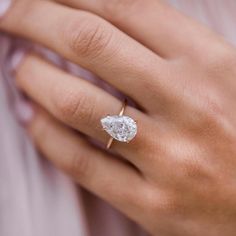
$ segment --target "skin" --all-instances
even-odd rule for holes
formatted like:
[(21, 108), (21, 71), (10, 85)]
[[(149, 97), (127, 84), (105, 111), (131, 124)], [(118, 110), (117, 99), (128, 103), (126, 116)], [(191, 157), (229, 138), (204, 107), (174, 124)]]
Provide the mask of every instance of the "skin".
[[(206, 28), (159, 0), (109, 0), (62, 0), (58, 1), (28, 0), (15, 1), (9, 12), (0, 24), (0, 29), (41, 44), (53, 50), (65, 58), (90, 70), (134, 100), (143, 109), (139, 110), (128, 106), (124, 113), (138, 121), (138, 135), (128, 144), (114, 142), (111, 150), (123, 158), (118, 158), (109, 152), (100, 149), (87, 142), (86, 136), (92, 137), (105, 145), (109, 137), (100, 127), (100, 119), (108, 114), (118, 114), (121, 104), (119, 100), (101, 89), (56, 67), (37, 55), (31, 54), (26, 57), (17, 72), (17, 85), (33, 100), (36, 113), (28, 125), (29, 132), (40, 151), (53, 163), (67, 173), (85, 188), (107, 201), (142, 226), (153, 235), (170, 236), (193, 236), (197, 235), (218, 236), (234, 236), (236, 232), (236, 114), (235, 106), (236, 94), (236, 52), (234, 47)], [(75, 130), (85, 135), (78, 134)]]

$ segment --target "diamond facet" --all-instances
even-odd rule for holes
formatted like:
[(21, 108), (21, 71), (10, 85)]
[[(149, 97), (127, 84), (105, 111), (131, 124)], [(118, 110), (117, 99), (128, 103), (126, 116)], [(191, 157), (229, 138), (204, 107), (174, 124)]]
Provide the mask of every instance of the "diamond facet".
[(137, 125), (135, 121), (131, 118), (127, 116), (123, 116), (115, 115), (113, 116), (107, 116), (101, 119), (101, 123), (104, 130), (111, 136), (115, 139), (121, 142), (128, 142), (132, 140), (135, 136), (137, 133)]

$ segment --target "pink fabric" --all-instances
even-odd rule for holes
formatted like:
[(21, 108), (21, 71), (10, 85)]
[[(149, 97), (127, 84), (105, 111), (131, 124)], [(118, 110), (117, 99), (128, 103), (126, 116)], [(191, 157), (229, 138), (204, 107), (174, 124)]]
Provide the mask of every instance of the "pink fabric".
[[(107, 85), (86, 71), (72, 64), (65, 61), (51, 52), (41, 48), (30, 45), (22, 40), (16, 39), (0, 33), (0, 146), (0, 236), (13, 236), (17, 235), (26, 236), (63, 236), (67, 235), (74, 236), (137, 236), (146, 234), (137, 226), (101, 200), (81, 189), (68, 178), (52, 166), (44, 159), (40, 157), (28, 137), (22, 124), (22, 120), (26, 119), (30, 114), (30, 110), (22, 95), (17, 90), (14, 85), (14, 78), (12, 78), (12, 64), (16, 63), (17, 58), (12, 56), (18, 51), (29, 47), (33, 47), (38, 51), (57, 64), (58, 66), (63, 67), (72, 73), (83, 77), (111, 92), (119, 96), (121, 96)], [(168, 0), (174, 5), (186, 13), (207, 24), (215, 30), (224, 35), (231, 43), (236, 43), (236, 34), (235, 30), (236, 20), (236, 2), (232, 0)], [(0, 14), (7, 5), (7, 0), (0, 0)]]

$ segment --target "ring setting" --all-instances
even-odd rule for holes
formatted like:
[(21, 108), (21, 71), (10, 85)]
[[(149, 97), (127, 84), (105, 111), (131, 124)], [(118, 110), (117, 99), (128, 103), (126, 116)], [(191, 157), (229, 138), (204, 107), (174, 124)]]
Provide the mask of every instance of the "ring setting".
[(120, 115), (109, 115), (101, 119), (101, 124), (103, 128), (110, 136), (110, 138), (108, 142), (106, 147), (109, 149), (114, 139), (120, 142), (123, 142), (128, 143), (136, 136), (137, 132), (137, 122), (130, 117), (125, 115), (124, 114), (126, 103), (128, 102), (124, 101), (122, 108), (119, 114)]

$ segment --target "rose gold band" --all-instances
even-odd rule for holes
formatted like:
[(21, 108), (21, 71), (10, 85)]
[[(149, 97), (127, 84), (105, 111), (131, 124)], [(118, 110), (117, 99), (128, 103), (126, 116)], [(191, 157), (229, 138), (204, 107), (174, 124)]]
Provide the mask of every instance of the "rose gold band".
[[(122, 116), (124, 113), (127, 103), (127, 99), (125, 99), (122, 104), (122, 105), (121, 109), (119, 113), (119, 116)], [(106, 148), (106, 149), (110, 149), (111, 146), (113, 142), (114, 138), (112, 137), (110, 137), (107, 143)]]

